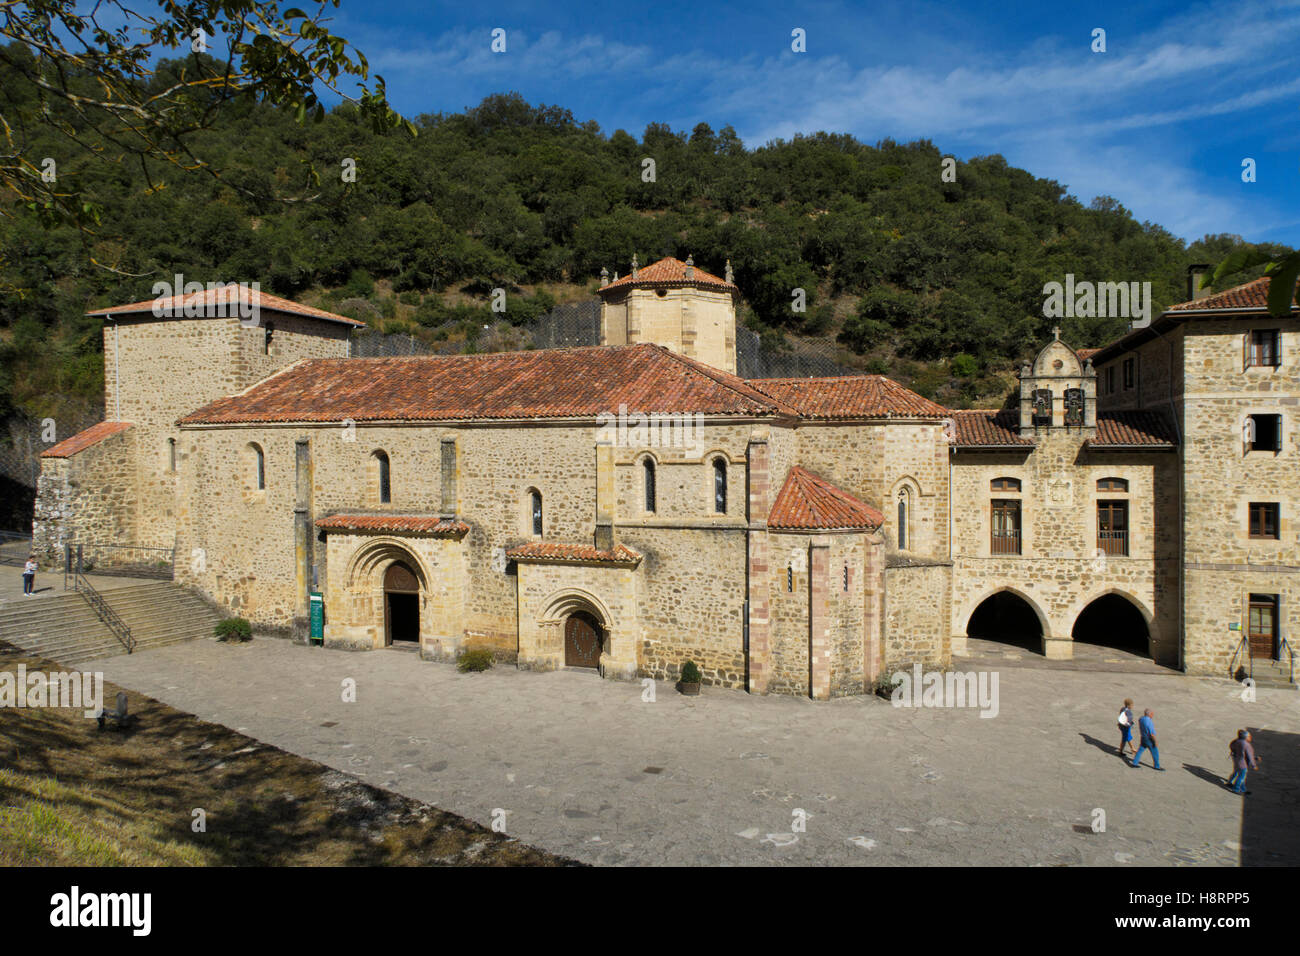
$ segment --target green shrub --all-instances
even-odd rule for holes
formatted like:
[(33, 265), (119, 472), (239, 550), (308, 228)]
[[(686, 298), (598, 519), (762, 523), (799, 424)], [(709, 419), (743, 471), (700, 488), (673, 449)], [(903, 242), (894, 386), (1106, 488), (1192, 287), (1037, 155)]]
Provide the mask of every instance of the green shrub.
[(702, 682), (702, 675), (697, 665), (693, 661), (689, 660), (682, 665), (680, 679), (682, 683), (698, 683)]
[(875, 691), (878, 695), (887, 699), (891, 698), (894, 689), (897, 683), (901, 683), (901, 681), (896, 681), (894, 673), (883, 673), (876, 679), (875, 686)]
[(977, 374), (979, 370), (979, 362), (975, 357), (965, 353), (960, 353), (952, 357), (951, 364), (951, 368), (954, 375), (963, 378), (970, 378)]
[(252, 636), (251, 624), (248, 620), (241, 617), (229, 617), (218, 622), (214, 629), (214, 633), (218, 640), (237, 643), (250, 640)]
[(491, 651), (484, 649), (466, 650), (461, 656), (458, 662), (458, 670), (462, 672), (472, 672), (485, 671), (493, 666), (494, 658)]

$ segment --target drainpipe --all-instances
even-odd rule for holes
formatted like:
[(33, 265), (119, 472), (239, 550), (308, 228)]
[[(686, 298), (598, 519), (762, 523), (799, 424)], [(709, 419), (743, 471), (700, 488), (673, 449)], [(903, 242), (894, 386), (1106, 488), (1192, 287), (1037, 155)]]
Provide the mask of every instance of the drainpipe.
[(295, 439), (295, 506), (294, 510), (295, 528), (296, 589), (294, 615), (292, 626), (294, 640), (299, 643), (310, 643), (309, 594), (313, 568), (312, 551), (313, 547), (311, 503), (312, 491), (312, 465), (310, 439), (305, 436)]

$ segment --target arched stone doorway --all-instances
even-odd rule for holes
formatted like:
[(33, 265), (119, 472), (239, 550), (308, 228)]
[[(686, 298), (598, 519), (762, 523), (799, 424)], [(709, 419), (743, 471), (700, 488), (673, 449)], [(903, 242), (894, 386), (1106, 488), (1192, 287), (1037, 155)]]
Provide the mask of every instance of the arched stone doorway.
[(1072, 630), (1072, 638), (1076, 645), (1089, 645), (1121, 651), (1144, 657), (1151, 657), (1150, 631), (1145, 615), (1131, 600), (1121, 594), (1111, 593), (1100, 596), (1088, 604), (1077, 617)]
[(978, 650), (970, 645), (971, 640), (1019, 648), (1039, 653), (1043, 651), (1043, 630), (1041, 621), (1033, 606), (1023, 597), (1011, 591), (1003, 590), (990, 595), (979, 604), (971, 615), (966, 630), (968, 641), (968, 654)]
[(385, 644), (390, 646), (396, 644), (401, 645), (418, 644), (420, 632), (419, 580), (412, 568), (404, 560), (395, 560), (385, 570), (383, 579), (385, 626)]
[(564, 621), (564, 663), (566, 668), (598, 668), (605, 639), (604, 630), (596, 616), (586, 611), (578, 610), (570, 614)]

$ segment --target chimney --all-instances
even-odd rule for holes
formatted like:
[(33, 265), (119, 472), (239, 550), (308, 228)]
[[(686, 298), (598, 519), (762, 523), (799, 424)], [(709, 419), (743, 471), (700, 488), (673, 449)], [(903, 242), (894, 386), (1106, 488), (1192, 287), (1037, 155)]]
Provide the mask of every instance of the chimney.
[(1187, 301), (1192, 301), (1203, 298), (1211, 294), (1211, 289), (1201, 289), (1200, 284), (1202, 276), (1211, 272), (1213, 267), (1207, 264), (1195, 264), (1188, 267), (1187, 274)]

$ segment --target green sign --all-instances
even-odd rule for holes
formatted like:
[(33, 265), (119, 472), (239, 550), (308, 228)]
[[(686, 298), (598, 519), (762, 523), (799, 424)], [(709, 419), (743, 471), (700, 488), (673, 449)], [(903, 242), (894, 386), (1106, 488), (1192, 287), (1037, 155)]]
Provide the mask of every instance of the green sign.
[(310, 637), (312, 641), (323, 642), (323, 621), (324, 617), (323, 606), (323, 596), (321, 592), (313, 591), (309, 593), (310, 613)]
[(1241, 623), (1231, 623), (1227, 626), (1230, 631), (1241, 631)]

